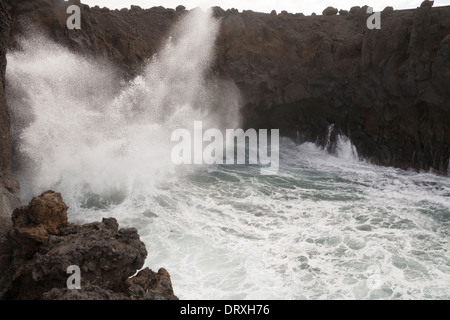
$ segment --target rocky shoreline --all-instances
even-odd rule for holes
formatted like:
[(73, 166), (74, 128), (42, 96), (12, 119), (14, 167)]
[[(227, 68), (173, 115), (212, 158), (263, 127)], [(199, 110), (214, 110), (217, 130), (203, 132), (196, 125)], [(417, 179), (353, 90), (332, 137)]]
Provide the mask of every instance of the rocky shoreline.
[[(115, 218), (105, 218), (101, 221), (80, 225), (69, 223), (67, 217), (67, 207), (60, 194), (53, 191), (47, 191), (31, 200), (28, 206), (23, 206), (14, 210), (11, 223), (2, 225), (0, 236), (0, 299), (87, 300), (176, 300), (168, 272), (162, 268), (156, 273), (148, 268), (142, 269), (147, 255), (147, 251), (135, 228), (120, 228)], [(68, 289), (67, 281), (71, 274), (66, 272), (69, 266), (77, 266), (80, 270), (80, 289)]]

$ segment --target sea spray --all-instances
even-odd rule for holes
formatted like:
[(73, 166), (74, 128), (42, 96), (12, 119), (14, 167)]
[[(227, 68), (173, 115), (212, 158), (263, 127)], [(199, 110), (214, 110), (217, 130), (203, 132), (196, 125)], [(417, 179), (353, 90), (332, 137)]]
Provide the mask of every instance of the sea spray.
[[(215, 38), (218, 30), (218, 22), (207, 12), (192, 10), (174, 27), (160, 51), (156, 53), (138, 76), (128, 83), (122, 84), (113, 66), (88, 59), (69, 51), (38, 34), (31, 35), (20, 42), (20, 50), (8, 53), (8, 100), (12, 113), (15, 141), (18, 148), (21, 166), (17, 173), (21, 181), (24, 201), (46, 189), (55, 188), (63, 193), (67, 201), (83, 198), (88, 194), (104, 196), (114, 194), (116, 199), (120, 199), (137, 188), (150, 188), (157, 179), (167, 179), (175, 170), (170, 160), (171, 131), (201, 119), (206, 126), (234, 128), (238, 126), (239, 95), (236, 88), (229, 83), (205, 80), (205, 75), (212, 61)], [(223, 117), (225, 108), (227, 117)]]
[[(212, 85), (204, 80), (201, 69), (208, 66), (211, 58), (201, 50), (212, 49), (213, 36), (204, 27), (215, 32), (216, 21), (193, 13), (192, 19), (186, 19), (159, 52), (132, 82), (122, 85), (111, 67), (82, 58), (40, 37), (32, 38), (22, 42), (22, 50), (8, 54), (8, 100), (14, 120), (13, 127), (23, 164), (16, 173), (20, 178), (25, 199), (47, 188), (56, 188), (68, 203), (70, 221), (85, 223), (112, 216), (117, 218), (121, 226), (137, 227), (148, 251), (146, 266), (156, 270), (163, 266), (170, 272), (176, 295), (184, 299), (450, 299), (450, 279), (449, 238), (450, 234), (450, 181), (444, 177), (375, 166), (360, 161), (348, 161), (349, 152), (330, 154), (312, 143), (296, 144), (286, 139), (280, 139), (280, 167), (276, 176), (261, 175), (255, 167), (213, 165), (178, 171), (165, 156), (170, 156), (172, 128), (189, 127), (196, 119), (215, 128), (233, 128), (236, 111), (222, 106), (239, 106), (239, 98), (233, 85)], [(203, 38), (182, 41), (184, 35)], [(217, 99), (216, 93), (227, 99)]]
[(327, 131), (325, 145), (323, 149), (338, 157), (351, 161), (358, 161), (359, 157), (356, 148), (349, 138), (341, 132), (335, 128), (335, 123), (328, 125)]

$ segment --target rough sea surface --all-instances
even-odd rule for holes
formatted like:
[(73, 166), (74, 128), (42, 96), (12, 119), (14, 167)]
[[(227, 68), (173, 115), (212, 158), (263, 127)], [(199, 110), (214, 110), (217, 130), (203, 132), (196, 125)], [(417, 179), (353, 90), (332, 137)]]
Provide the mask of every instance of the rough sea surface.
[[(84, 223), (112, 216), (118, 219), (121, 227), (136, 227), (148, 250), (146, 265), (155, 270), (163, 266), (171, 273), (175, 294), (182, 299), (450, 299), (450, 179), (429, 173), (420, 173), (375, 166), (360, 160), (346, 136), (338, 138), (336, 154), (332, 155), (311, 143), (297, 144), (288, 139), (280, 140), (280, 169), (276, 175), (262, 176), (257, 165), (205, 165), (175, 166), (171, 161), (171, 133), (178, 128), (192, 128), (193, 121), (202, 120), (205, 126), (213, 128), (239, 128), (239, 94), (230, 84), (205, 82), (203, 75), (210, 64), (218, 23), (207, 14), (196, 12), (182, 21), (164, 47), (143, 69), (141, 74), (129, 83), (117, 80), (113, 66), (78, 56), (38, 35), (32, 35), (21, 42), (21, 49), (8, 54), (7, 84), (8, 102), (11, 109), (18, 165), (15, 174), (20, 179), (23, 203), (49, 188), (60, 192), (69, 206), (69, 220)], [(222, 109), (210, 106), (216, 99), (217, 87), (229, 86), (221, 97)]]

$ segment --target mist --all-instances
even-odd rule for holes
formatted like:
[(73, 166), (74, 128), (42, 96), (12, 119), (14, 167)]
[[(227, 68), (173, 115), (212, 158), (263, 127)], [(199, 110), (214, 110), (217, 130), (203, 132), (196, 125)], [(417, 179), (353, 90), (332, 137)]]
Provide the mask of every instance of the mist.
[(217, 128), (236, 128), (239, 123), (239, 94), (234, 84), (218, 79), (207, 79), (206, 75), (214, 56), (214, 44), (220, 23), (211, 17), (210, 11), (192, 10), (171, 30), (163, 47), (143, 66), (139, 75), (127, 83), (118, 76), (118, 70), (110, 63), (94, 61), (76, 54), (54, 43), (39, 33), (29, 35), (20, 41), (20, 50), (8, 53), (8, 103), (11, 109), (14, 139), (20, 164), (16, 174), (21, 181), (23, 202), (29, 200), (32, 196), (50, 188), (60, 190), (70, 203), (90, 193), (103, 195), (120, 193), (124, 196), (141, 188), (148, 189), (158, 181), (167, 179), (178, 170), (170, 160), (171, 132), (178, 128), (191, 127), (194, 120), (202, 120), (206, 126)]

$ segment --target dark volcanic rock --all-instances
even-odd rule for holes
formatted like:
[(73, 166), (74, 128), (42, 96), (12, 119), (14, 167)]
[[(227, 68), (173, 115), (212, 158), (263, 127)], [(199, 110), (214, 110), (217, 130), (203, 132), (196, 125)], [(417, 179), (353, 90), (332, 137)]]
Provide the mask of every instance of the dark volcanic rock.
[(426, 0), (425, 0), (421, 3), (420, 7), (432, 7), (434, 5), (434, 1)]
[[(12, 29), (10, 43), (11, 48), (17, 46), (17, 38), (27, 30), (39, 30), (44, 27), (49, 37), (75, 51), (100, 59), (107, 58), (120, 63), (121, 67), (129, 73), (136, 72), (145, 60), (153, 55), (163, 42), (168, 31), (185, 11), (180, 6), (177, 10), (158, 7), (143, 10), (138, 6), (134, 6), (130, 9), (114, 10), (106, 10), (81, 4), (79, 0), (62, 1), (56, 0), (2, 0), (9, 4), (11, 14), (14, 18), (11, 25)], [(79, 6), (81, 10), (81, 30), (67, 30), (66, 21), (69, 16), (66, 12), (68, 6), (73, 4)]]
[[(305, 17), (291, 14), (267, 14), (245, 11), (214, 9), (214, 15), (221, 18), (221, 28), (216, 43), (216, 59), (211, 71), (213, 75), (234, 81), (241, 91), (243, 124), (245, 128), (279, 128), (282, 135), (297, 138), (299, 142), (310, 141), (325, 145), (328, 129), (333, 123), (336, 133), (345, 133), (357, 148), (358, 154), (378, 164), (406, 168), (430, 170), (446, 175), (450, 157), (449, 62), (450, 7), (431, 7), (428, 2), (417, 9), (392, 11), (389, 7), (381, 12), (381, 30), (370, 30), (366, 28), (367, 6), (350, 8), (349, 14), (316, 16)], [(82, 5), (82, 30), (68, 31), (65, 25), (67, 5), (78, 1), (65, 2), (48, 0), (7, 0), (13, 17), (11, 46), (15, 47), (16, 39), (25, 32), (20, 21), (32, 21), (47, 31), (53, 39), (78, 52), (97, 57), (108, 57), (121, 66), (129, 76), (136, 74), (144, 62), (156, 52), (172, 27), (187, 10), (158, 8), (107, 11)]]
[(338, 9), (330, 6), (328, 7), (327, 8), (323, 10), (322, 14), (325, 15), (336, 15), (338, 13)]
[(5, 3), (1, 0), (0, 1), (0, 216), (9, 217), (13, 209), (20, 204), (19, 195), (19, 183), (15, 180), (11, 174), (11, 148), (10, 125), (10, 117), (6, 103), (5, 92), (5, 72), (7, 63), (6, 58), (6, 52), (8, 48), (8, 43), (10, 27), (10, 16), (6, 9)]
[(169, 273), (163, 267), (156, 273), (146, 267), (136, 275), (126, 280), (121, 292), (111, 290), (95, 285), (88, 285), (84, 286), (79, 290), (72, 290), (65, 288), (54, 288), (43, 294), (43, 300), (175, 300), (179, 299), (174, 294)]
[(282, 135), (289, 136), (300, 142), (311, 141), (326, 145), (328, 128), (333, 124), (335, 132), (347, 135), (355, 145), (359, 154), (375, 163), (389, 166), (427, 170), (432, 169), (436, 172), (447, 174), (450, 152), (450, 105), (449, 101), (450, 83), (448, 76), (448, 35), (450, 31), (450, 7), (432, 8), (428, 7), (398, 11), (384, 10), (381, 14), (381, 30), (369, 30), (366, 26), (366, 7), (353, 7), (349, 14), (341, 16), (289, 17), (274, 19), (263, 15), (239, 16), (227, 16), (223, 19), (218, 44), (217, 74), (228, 76), (234, 80), (242, 93), (244, 128), (279, 128)]
[(11, 283), (11, 272), (10, 268), (12, 257), (12, 249), (11, 244), (7, 237), (9, 231), (12, 225), (10, 217), (4, 217), (0, 216), (0, 298), (7, 292), (9, 287)]
[[(75, 50), (101, 58), (106, 56), (129, 67), (127, 72), (133, 73), (132, 67), (138, 67), (158, 46), (162, 36), (178, 17), (174, 10), (159, 8), (144, 11), (138, 7), (119, 12), (106, 9), (90, 9), (78, 0), (68, 2), (47, 0), (37, 1), (12, 1), (0, 0), (0, 298), (11, 299), (178, 299), (173, 294), (169, 274), (162, 268), (157, 274), (149, 270), (139, 274), (139, 282), (131, 284), (127, 281), (143, 266), (147, 252), (135, 228), (119, 229), (117, 221), (112, 218), (80, 226), (67, 223), (67, 207), (57, 192), (49, 191), (33, 199), (28, 206), (20, 207), (19, 184), (11, 173), (11, 151), (10, 120), (5, 97), (6, 49), (15, 47), (17, 38), (25, 31), (38, 26), (46, 28), (55, 39)], [(65, 10), (69, 4), (76, 4), (89, 11), (93, 16), (83, 14), (83, 30), (75, 30), (69, 34), (65, 24), (67, 17)], [(70, 290), (66, 288), (66, 281), (69, 276), (66, 271), (71, 264), (81, 268), (81, 290)], [(143, 289), (146, 294), (138, 296), (139, 283), (146, 284)], [(98, 25), (111, 25), (115, 27), (96, 31)]]
[(0, 0), (0, 151), (0, 168), (1, 172), (10, 168), (10, 154), (8, 154), (8, 150), (10, 150), (10, 142), (9, 138), (10, 122), (8, 111), (6, 106), (5, 91), (5, 81), (6, 59), (6, 53), (8, 46), (8, 42), (10, 26), (10, 17), (7, 11), (4, 3)]
[[(169, 274), (162, 268), (157, 274), (147, 268), (138, 273), (137, 278), (130, 278), (143, 266), (147, 253), (145, 246), (141, 241), (136, 229), (132, 228), (119, 228), (117, 221), (113, 218), (107, 218), (100, 222), (95, 222), (83, 225), (75, 225), (67, 222), (67, 208), (59, 193), (48, 191), (37, 197), (33, 198), (29, 205), (15, 210), (12, 219), (13, 224), (8, 237), (0, 238), (0, 270), (4, 271), (0, 278), (0, 292), (5, 299), (160, 299), (177, 299), (173, 292)], [(77, 265), (81, 272), (81, 289), (67, 289), (66, 282), (70, 275), (66, 273), (68, 266)], [(144, 295), (138, 295), (139, 287), (143, 289)]]
[[(20, 198), (19, 199), (20, 187), (19, 182), (13, 176), (9, 169), (0, 169), (0, 215), (8, 219), (10, 218), (11, 214), (15, 208), (21, 205)], [(10, 151), (3, 151), (11, 155)], [(7, 117), (9, 118), (9, 114)]]
[(42, 299), (45, 300), (131, 300), (122, 293), (115, 293), (110, 290), (104, 289), (98, 286), (87, 285), (83, 287), (79, 290), (73, 290), (65, 288), (54, 288), (49, 291), (44, 293)]
[(63, 201), (60, 194), (52, 191), (47, 191), (38, 197), (34, 197), (28, 206), (25, 206), (15, 209), (12, 216), (13, 227), (11, 230), (11, 237), (14, 241), (15, 245), (19, 250), (16, 250), (16, 256), (20, 256), (26, 259), (33, 255), (39, 247), (49, 239), (50, 235), (56, 235), (60, 233), (61, 228), (67, 226), (67, 207)]
[(130, 298), (136, 300), (172, 300), (177, 299), (175, 298), (169, 273), (163, 268), (159, 269), (157, 273), (148, 268), (142, 270), (134, 277), (127, 279), (128, 291)]

